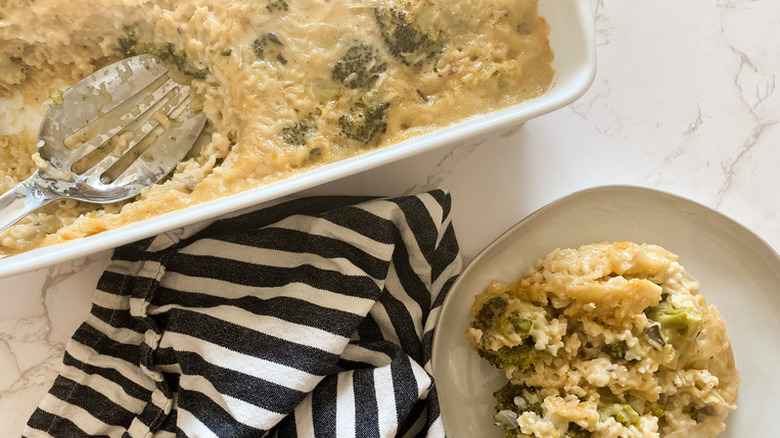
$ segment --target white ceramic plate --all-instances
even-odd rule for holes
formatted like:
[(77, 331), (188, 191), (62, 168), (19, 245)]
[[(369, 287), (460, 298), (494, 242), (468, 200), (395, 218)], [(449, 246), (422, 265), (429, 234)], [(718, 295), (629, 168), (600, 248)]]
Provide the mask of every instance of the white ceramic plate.
[[(333, 163), (295, 176), (235, 195), (162, 215), (152, 219), (50, 247), (37, 249), (20, 255), (0, 259), (0, 277), (47, 266), (152, 236), (163, 232), (235, 212), (289, 195), (343, 177), (354, 174), (465, 139), (514, 127), (522, 122), (566, 106), (584, 94), (594, 79), (596, 66), (594, 24), (595, 10), (598, 0), (545, 0), (540, 2), (539, 12), (550, 24), (550, 42), (555, 57), (553, 63), (556, 75), (550, 90), (543, 95), (503, 110), (475, 117), (437, 131), (359, 156)], [(0, 115), (16, 114), (17, 110), (0, 100)]]
[(513, 227), (484, 250), (467, 268), (453, 287), (444, 304), (433, 344), (433, 370), (441, 403), (443, 423), (449, 437), (502, 437), (492, 422), (495, 404), (492, 394), (506, 383), (504, 375), (473, 352), (464, 337), (474, 296), (482, 291), (492, 279), (508, 282), (520, 277), (526, 267), (556, 248), (573, 247), (593, 242), (624, 240), (658, 244), (679, 255), (681, 264), (701, 282), (701, 293), (722, 312), (731, 339), (738, 368), (742, 377), (738, 399), (738, 410), (727, 419), (727, 430), (718, 438), (757, 437), (777, 437), (777, 413), (780, 406), (780, 259), (773, 249), (746, 228), (719, 213), (688, 200), (650, 189), (622, 186), (607, 186), (577, 192), (540, 209)]

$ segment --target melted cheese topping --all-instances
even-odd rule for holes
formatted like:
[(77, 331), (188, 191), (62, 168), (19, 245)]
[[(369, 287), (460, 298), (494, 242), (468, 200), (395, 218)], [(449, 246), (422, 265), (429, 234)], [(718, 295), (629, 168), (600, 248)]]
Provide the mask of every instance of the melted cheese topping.
[(547, 23), (537, 15), (537, 0), (410, 0), (270, 0), (248, 1), (206, 0), (92, 0), (19, 0), (0, 3), (0, 106), (5, 123), (0, 128), (0, 191), (7, 191), (34, 171), (35, 134), (42, 115), (57, 93), (100, 67), (131, 53), (153, 52), (179, 67), (176, 79), (192, 84), (194, 107), (203, 110), (209, 119), (208, 133), (192, 156), (181, 163), (169, 179), (147, 189), (132, 201), (102, 206), (63, 200), (35, 213), (0, 235), (0, 256), (93, 234), (194, 204), (227, 196), (318, 166), (402, 141), (481, 113), (498, 110), (539, 95), (549, 87), (553, 77)]

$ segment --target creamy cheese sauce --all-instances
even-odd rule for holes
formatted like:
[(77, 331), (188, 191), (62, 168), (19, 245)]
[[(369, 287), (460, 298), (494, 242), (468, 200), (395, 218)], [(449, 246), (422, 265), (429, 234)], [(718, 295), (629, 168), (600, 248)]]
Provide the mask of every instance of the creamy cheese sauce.
[(34, 172), (35, 133), (42, 114), (63, 89), (102, 66), (129, 54), (152, 52), (178, 68), (175, 78), (192, 86), (194, 108), (203, 110), (209, 119), (208, 136), (166, 181), (146, 189), (132, 201), (103, 206), (65, 200), (38, 211), (0, 235), (0, 255), (7, 255), (100, 232), (191, 205), (224, 197), (331, 162), (393, 144), (479, 114), (501, 109), (544, 93), (553, 80), (547, 23), (537, 15), (537, 0), (392, 1), (332, 0), (269, 0), (247, 1), (207, 0), (174, 1), (66, 0), (19, 0), (0, 3), (0, 113), (9, 122), (0, 128), (0, 191), (8, 190)]

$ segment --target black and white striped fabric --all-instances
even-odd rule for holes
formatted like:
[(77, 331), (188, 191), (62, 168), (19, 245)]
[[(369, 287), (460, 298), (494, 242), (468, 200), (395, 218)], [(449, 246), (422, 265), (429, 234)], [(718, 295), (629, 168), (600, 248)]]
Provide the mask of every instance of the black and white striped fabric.
[(443, 299), (461, 268), (457, 242), (450, 221), (450, 198), (446, 192), (434, 191), (418, 195), (386, 199), (343, 197), (303, 198), (214, 223), (189, 235), (170, 233), (116, 249), (112, 262), (99, 281), (90, 316), (67, 345), (61, 374), (28, 422), (25, 437), (69, 437), (259, 437), (334, 437), (445, 436), (430, 368), (432, 335)]

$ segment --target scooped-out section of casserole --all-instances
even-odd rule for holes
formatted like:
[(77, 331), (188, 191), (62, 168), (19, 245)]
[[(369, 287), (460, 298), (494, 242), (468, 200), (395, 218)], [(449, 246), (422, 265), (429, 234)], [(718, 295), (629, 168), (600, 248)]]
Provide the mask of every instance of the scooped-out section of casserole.
[(499, 110), (545, 93), (554, 77), (547, 22), (537, 15), (537, 0), (263, 0), (241, 1), (213, 0), (12, 0), (0, 3), (0, 193), (33, 174), (37, 127), (44, 112), (67, 87), (99, 68), (123, 57), (145, 53), (154, 54), (173, 70), (174, 78), (193, 87), (193, 106), (204, 111), (210, 121), (201, 142), (167, 179), (149, 188), (130, 201), (100, 206), (66, 199), (39, 210), (0, 235), (0, 257), (101, 232), (192, 205), (224, 197), (319, 166), (393, 144), (479, 114)]

